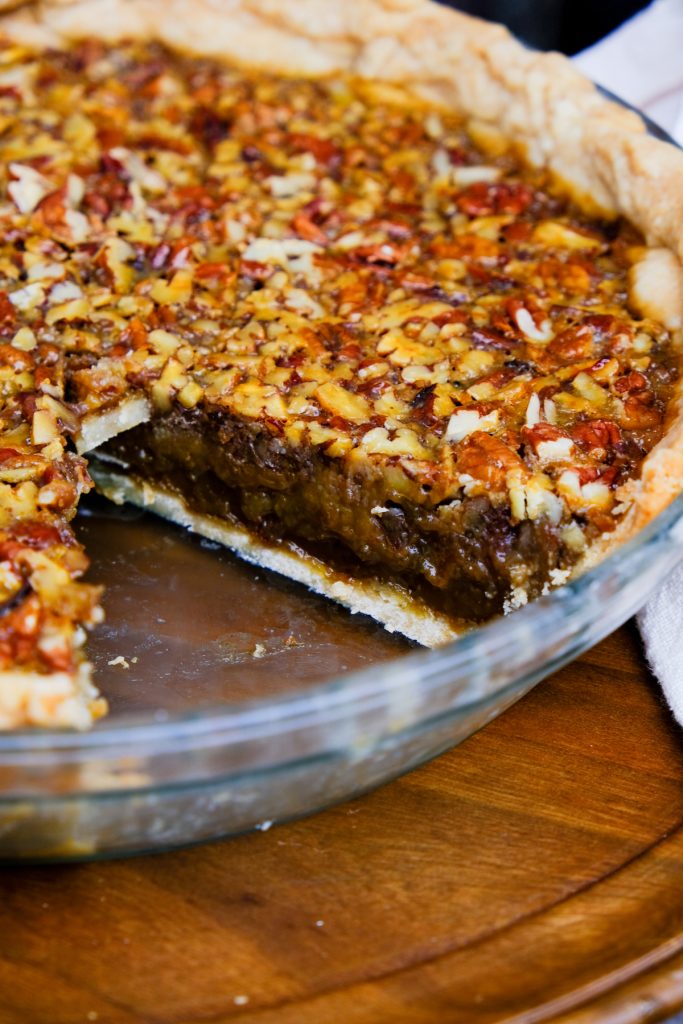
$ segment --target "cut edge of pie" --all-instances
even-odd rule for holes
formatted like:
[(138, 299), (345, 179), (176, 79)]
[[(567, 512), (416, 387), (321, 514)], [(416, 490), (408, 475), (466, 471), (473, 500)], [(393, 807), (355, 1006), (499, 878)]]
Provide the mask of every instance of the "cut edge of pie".
[(293, 544), (267, 543), (244, 526), (192, 510), (182, 496), (156, 484), (122, 473), (96, 460), (91, 465), (91, 474), (99, 491), (116, 504), (131, 503), (208, 539), (220, 543), (250, 563), (281, 574), (319, 594), (345, 606), (355, 613), (365, 614), (380, 622), (389, 630), (397, 632), (428, 647), (443, 645), (458, 635), (449, 619), (440, 617), (426, 606), (421, 606), (401, 587), (376, 579), (359, 580), (339, 571)]
[[(560, 55), (527, 51), (503, 29), (423, 0), (362, 0), (350, 5), (329, 5), (323, 0), (236, 0), (232, 2), (177, 0), (58, 0), (54, 3), (34, 3), (0, 18), (0, 31), (21, 42), (50, 46), (85, 36), (113, 40), (125, 37), (157, 40), (180, 50), (280, 72), (316, 76), (341, 71), (410, 86), (420, 95), (462, 113), (477, 144), (491, 151), (510, 138), (529, 165), (548, 168), (587, 210), (622, 216), (641, 231), (649, 247), (632, 269), (631, 302), (645, 315), (658, 319), (670, 329), (680, 352), (683, 314), (683, 153), (649, 136), (639, 116), (607, 100)], [(100, 488), (116, 501), (123, 497), (227, 545), (248, 560), (282, 573), (427, 645), (441, 644), (456, 635), (450, 621), (419, 605), (395, 585), (349, 579), (311, 555), (260, 542), (251, 532), (191, 511), (177, 495), (98, 465), (92, 469)], [(640, 477), (627, 483), (618, 497), (630, 507), (615, 530), (595, 541), (573, 571), (581, 572), (641, 529), (680, 492), (683, 481), (683, 385), (679, 382), (670, 412), (667, 433), (642, 462)], [(60, 691), (63, 713), (52, 710), (55, 704), (28, 716), (33, 723), (82, 726), (102, 711), (82, 660), (74, 674), (71, 694), (56, 673), (42, 677), (46, 693)], [(121, 405), (84, 420), (77, 441), (78, 450), (85, 453), (148, 419), (152, 410), (146, 397), (135, 396)], [(11, 720), (16, 671), (0, 673), (0, 721)]]

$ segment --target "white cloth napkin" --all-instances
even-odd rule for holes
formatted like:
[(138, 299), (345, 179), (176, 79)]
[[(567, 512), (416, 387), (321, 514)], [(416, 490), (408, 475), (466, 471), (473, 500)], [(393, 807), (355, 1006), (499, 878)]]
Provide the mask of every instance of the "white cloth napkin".
[[(657, 0), (601, 41), (578, 55), (574, 61), (586, 75), (643, 111), (683, 145), (683, 0)], [(683, 724), (683, 636), (680, 629), (683, 618), (683, 565), (680, 565), (650, 599), (637, 618), (651, 669), (660, 682), (674, 716)]]
[(584, 74), (641, 110), (669, 132), (677, 141), (683, 144), (683, 0), (656, 0), (651, 5), (599, 42), (576, 56), (574, 62)]

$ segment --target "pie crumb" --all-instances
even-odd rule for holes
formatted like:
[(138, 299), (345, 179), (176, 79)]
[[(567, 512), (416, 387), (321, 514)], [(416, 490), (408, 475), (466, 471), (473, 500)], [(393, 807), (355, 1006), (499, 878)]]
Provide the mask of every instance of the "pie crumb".
[(524, 587), (513, 587), (509, 597), (504, 601), (503, 612), (507, 615), (512, 611), (520, 608), (528, 603), (528, 595)]
[[(115, 658), (110, 660), (107, 665), (114, 667), (119, 665), (123, 668), (127, 670), (130, 668), (130, 664), (124, 656), (120, 655)], [(133, 662), (137, 662), (137, 658), (133, 658)]]

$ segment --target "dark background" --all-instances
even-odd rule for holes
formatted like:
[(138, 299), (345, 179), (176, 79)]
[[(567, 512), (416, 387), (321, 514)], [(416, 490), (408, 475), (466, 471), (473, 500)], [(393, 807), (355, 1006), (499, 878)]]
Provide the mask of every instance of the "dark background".
[(568, 54), (575, 53), (596, 41), (648, 4), (645, 0), (441, 0), (449, 5), (479, 16), (504, 23), (519, 37), (530, 44), (545, 49), (558, 49)]

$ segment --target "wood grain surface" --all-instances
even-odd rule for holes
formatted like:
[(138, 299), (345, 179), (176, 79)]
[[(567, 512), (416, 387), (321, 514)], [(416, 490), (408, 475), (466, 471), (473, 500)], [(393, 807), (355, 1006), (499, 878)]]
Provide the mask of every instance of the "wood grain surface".
[(629, 625), (536, 689), (499, 719), (445, 756), (362, 799), (270, 831), (160, 856), (65, 867), (4, 868), (0, 873), (0, 1024), (181, 1024), (241, 1020), (255, 1024), (481, 1024), (553, 1021), (620, 1024), (661, 1020), (683, 1005), (683, 742), (646, 670), (635, 630)]

